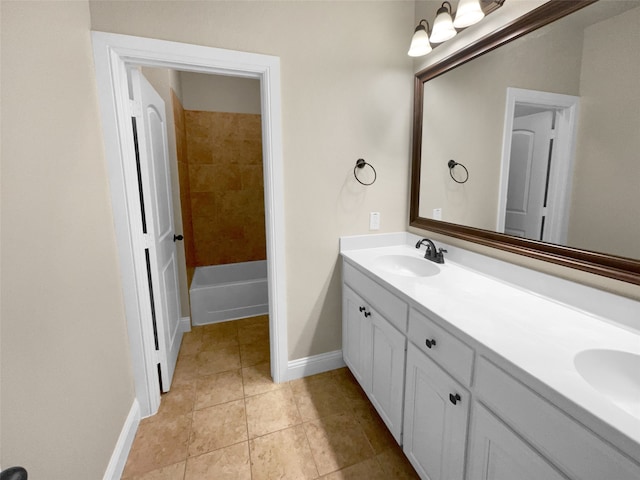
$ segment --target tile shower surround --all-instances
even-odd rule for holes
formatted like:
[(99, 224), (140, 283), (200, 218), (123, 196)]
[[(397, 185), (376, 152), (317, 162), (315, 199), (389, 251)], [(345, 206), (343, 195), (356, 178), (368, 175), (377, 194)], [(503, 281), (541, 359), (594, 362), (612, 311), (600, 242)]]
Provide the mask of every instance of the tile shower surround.
[(341, 369), (282, 384), (273, 384), (269, 374), (268, 316), (261, 316), (235, 321), (199, 327), (184, 335), (171, 392), (163, 394), (159, 414), (141, 421), (123, 476), (124, 480), (215, 480), (310, 479), (417, 479), (417, 476), (349, 371)]
[(173, 99), (183, 220), (186, 244), (185, 249), (188, 268), (266, 259), (266, 243), (264, 213), (264, 193), (262, 160), (261, 115), (184, 110), (174, 93)]

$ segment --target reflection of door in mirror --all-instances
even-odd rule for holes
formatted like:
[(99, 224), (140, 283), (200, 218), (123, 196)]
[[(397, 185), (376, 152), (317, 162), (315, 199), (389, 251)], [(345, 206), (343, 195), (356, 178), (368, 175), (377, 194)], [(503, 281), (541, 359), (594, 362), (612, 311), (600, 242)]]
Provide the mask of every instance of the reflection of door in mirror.
[(534, 240), (542, 240), (544, 232), (544, 224), (548, 185), (548, 174), (551, 156), (553, 128), (553, 112), (548, 111), (515, 118), (511, 135), (511, 143), (505, 225), (504, 233)]

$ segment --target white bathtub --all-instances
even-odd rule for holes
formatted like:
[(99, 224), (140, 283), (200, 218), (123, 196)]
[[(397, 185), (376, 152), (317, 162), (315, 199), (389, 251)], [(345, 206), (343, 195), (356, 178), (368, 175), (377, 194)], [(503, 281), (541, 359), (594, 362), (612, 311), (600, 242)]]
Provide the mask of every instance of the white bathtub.
[(191, 319), (193, 325), (203, 325), (259, 315), (268, 314), (267, 262), (263, 260), (196, 268), (190, 289)]

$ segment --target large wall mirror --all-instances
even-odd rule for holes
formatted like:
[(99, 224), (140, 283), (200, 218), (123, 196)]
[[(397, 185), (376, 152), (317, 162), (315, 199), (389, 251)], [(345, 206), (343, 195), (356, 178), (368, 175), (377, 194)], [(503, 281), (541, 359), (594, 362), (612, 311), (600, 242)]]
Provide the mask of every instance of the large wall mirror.
[(611, 0), (585, 1), (553, 0), (415, 75), (415, 92), (410, 225), (485, 245), (640, 285), (640, 36), (640, 0)]

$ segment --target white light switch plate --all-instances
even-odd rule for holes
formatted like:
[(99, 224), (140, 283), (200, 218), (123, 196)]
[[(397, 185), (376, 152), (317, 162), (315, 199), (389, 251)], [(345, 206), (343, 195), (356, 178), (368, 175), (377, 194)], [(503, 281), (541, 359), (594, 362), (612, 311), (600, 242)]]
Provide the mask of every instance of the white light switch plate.
[(371, 212), (370, 215), (370, 224), (369, 229), (372, 230), (379, 230), (380, 228), (380, 213), (378, 212)]

